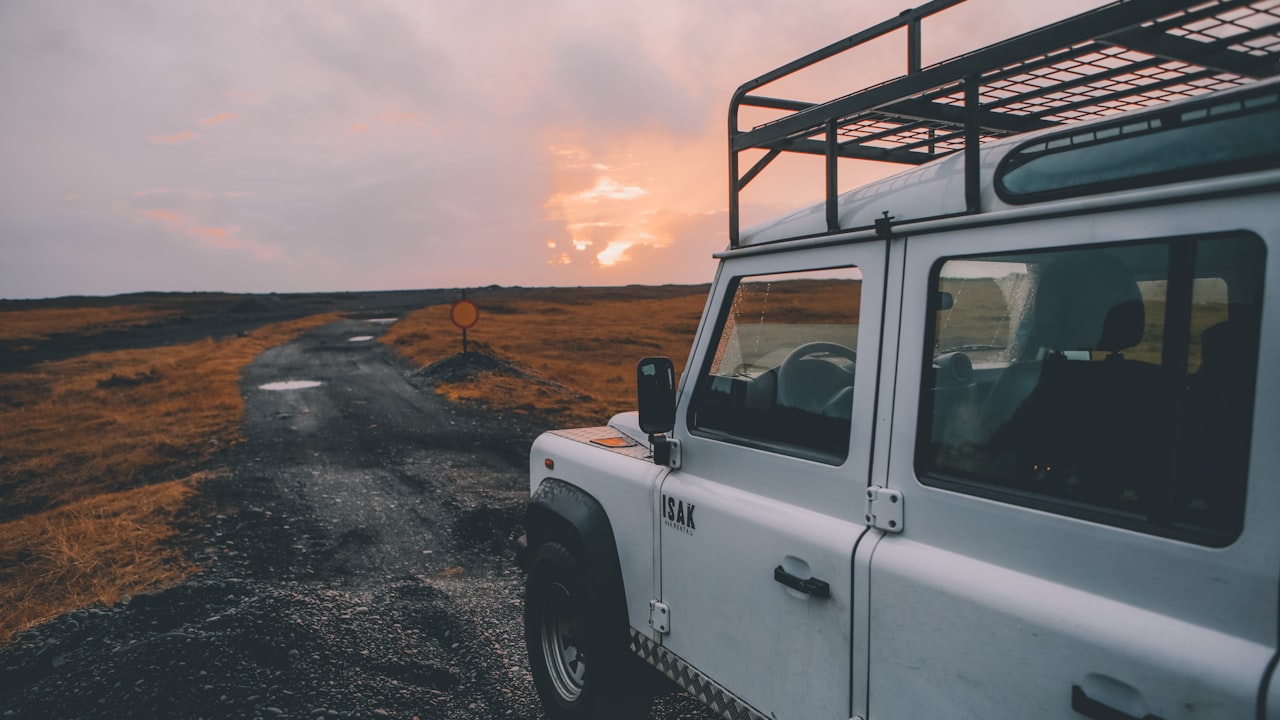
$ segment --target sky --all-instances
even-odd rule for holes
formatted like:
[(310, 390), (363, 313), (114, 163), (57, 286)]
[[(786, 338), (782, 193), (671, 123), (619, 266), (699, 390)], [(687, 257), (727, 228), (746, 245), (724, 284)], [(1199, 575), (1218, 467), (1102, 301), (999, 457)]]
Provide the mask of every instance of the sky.
[[(563, 286), (709, 282), (715, 271), (714, 253), (727, 246), (727, 106), (737, 85), (919, 3), (906, 0), (647, 0), (361, 0), (192, 0), (0, 0), (0, 299), (156, 291), (296, 292), (474, 287), (490, 285)], [(1103, 3), (1099, 1), (971, 0), (924, 22), (924, 58), (926, 65)], [(797, 77), (775, 93), (821, 101), (905, 72), (905, 41), (899, 36), (875, 44), (831, 73)], [(743, 201), (746, 224), (805, 205), (821, 196), (821, 176), (808, 167), (780, 165), (775, 177), (757, 179)], [(882, 177), (898, 168), (867, 162), (841, 176), (846, 185)]]

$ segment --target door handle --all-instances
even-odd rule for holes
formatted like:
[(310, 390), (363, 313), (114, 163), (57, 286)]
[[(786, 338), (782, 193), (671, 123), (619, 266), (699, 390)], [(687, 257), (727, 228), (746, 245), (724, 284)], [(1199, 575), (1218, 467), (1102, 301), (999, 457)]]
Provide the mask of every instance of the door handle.
[(1072, 686), (1071, 706), (1073, 710), (1094, 720), (1164, 720), (1153, 714), (1147, 714), (1140, 717), (1129, 714), (1116, 708), (1089, 697), (1079, 685)]
[(774, 569), (774, 580), (797, 591), (819, 598), (830, 598), (830, 587), (828, 583), (813, 577), (802, 579), (786, 571), (781, 564)]

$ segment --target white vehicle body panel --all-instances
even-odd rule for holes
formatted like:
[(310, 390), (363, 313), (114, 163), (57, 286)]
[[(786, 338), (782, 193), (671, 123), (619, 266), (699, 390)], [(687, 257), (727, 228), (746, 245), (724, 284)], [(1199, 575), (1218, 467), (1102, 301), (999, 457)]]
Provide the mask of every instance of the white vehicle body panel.
[[(1203, 547), (921, 485), (913, 467), (928, 277), (937, 258), (968, 253), (1200, 234), (1245, 229), (1269, 240), (1280, 237), (1272, 193), (1155, 207), (908, 238), (889, 485), (905, 493), (908, 517), (904, 533), (885, 537), (876, 548), (872, 567), (869, 718), (906, 718), (924, 715), (997, 716), (1004, 707), (1020, 707), (1037, 717), (1078, 718), (1069, 703), (1072, 685), (1091, 686), (1137, 717), (1184, 718), (1244, 717), (1252, 713), (1264, 668), (1276, 649), (1278, 596), (1275, 565), (1280, 529), (1266, 508), (1280, 507), (1280, 491), (1270, 469), (1277, 463), (1275, 406), (1278, 341), (1275, 322), (1263, 322), (1246, 529), (1238, 541), (1225, 548)], [(1272, 319), (1280, 312), (1270, 287), (1262, 313)], [(1267, 276), (1273, 279), (1279, 266), (1274, 251), (1268, 254)]]
[[(657, 480), (664, 470), (645, 459), (630, 456), (553, 433), (545, 433), (538, 438), (531, 449), (530, 476), (533, 480), (531, 494), (536, 493), (542, 480), (549, 477), (565, 479), (600, 500), (607, 510), (615, 537), (631, 626), (648, 633), (648, 604), (655, 583), (654, 568), (654, 492)], [(551, 457), (555, 465), (554, 470), (547, 468), (544, 461)]]

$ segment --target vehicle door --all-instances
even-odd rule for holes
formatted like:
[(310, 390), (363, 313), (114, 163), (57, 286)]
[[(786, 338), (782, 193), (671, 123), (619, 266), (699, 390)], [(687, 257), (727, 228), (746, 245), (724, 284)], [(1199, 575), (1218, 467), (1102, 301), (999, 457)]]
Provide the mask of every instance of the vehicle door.
[(856, 542), (865, 530), (861, 517), (868, 472), (884, 278), (885, 244), (870, 243), (724, 260), (702, 337), (683, 383), (675, 436), (681, 442), (682, 465), (667, 476), (660, 487), (660, 599), (669, 610), (669, 632), (660, 638), (666, 650), (767, 717), (849, 718), (852, 560)]
[[(1260, 682), (1276, 649), (1280, 554), (1274, 404), (1279, 390), (1276, 373), (1259, 372), (1259, 357), (1276, 358), (1275, 302), (1265, 286), (1276, 279), (1277, 217), (1257, 199), (1239, 197), (910, 237), (906, 242), (902, 321), (886, 484), (902, 494), (902, 532), (885, 535), (875, 546), (870, 575), (868, 718), (1139, 718), (1173, 720), (1256, 717)], [(1251, 229), (1222, 231), (1223, 218), (1255, 221)]]

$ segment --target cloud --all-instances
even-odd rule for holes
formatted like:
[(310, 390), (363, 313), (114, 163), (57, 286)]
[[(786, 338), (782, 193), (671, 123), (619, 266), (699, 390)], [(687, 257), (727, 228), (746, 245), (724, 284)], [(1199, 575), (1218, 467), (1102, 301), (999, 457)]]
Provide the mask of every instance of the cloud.
[(580, 128), (590, 136), (624, 129), (660, 127), (667, 132), (686, 134), (698, 132), (709, 120), (703, 109), (710, 109), (712, 97), (699, 97), (649, 54), (622, 38), (584, 34), (564, 39), (552, 49), (554, 61), (550, 71), (550, 86), (557, 95), (557, 113), (560, 123)]
[(720, 211), (687, 213), (660, 211), (652, 214), (644, 231), (607, 248), (600, 255), (600, 266), (606, 273), (621, 272), (631, 276), (647, 278), (646, 282), (685, 283), (709, 282), (713, 278), (715, 263), (712, 254), (724, 248), (727, 243), (727, 213)]
[(169, 135), (155, 135), (148, 138), (149, 142), (155, 144), (177, 144), (195, 141), (200, 135), (190, 130), (183, 130)]
[(157, 223), (174, 232), (194, 238), (209, 247), (227, 250), (247, 251), (259, 260), (281, 261), (289, 260), (280, 249), (239, 237), (238, 228), (202, 225), (181, 212), (170, 209), (146, 209), (137, 211), (145, 219)]
[(607, 200), (633, 200), (647, 195), (648, 191), (642, 187), (634, 185), (625, 185), (610, 177), (599, 177), (591, 188), (580, 192), (567, 195), (557, 195), (549, 202), (562, 204), (573, 203), (594, 203)]
[(208, 117), (199, 119), (199, 123), (203, 125), (215, 125), (234, 121), (238, 119), (239, 115), (236, 111), (224, 112)]

